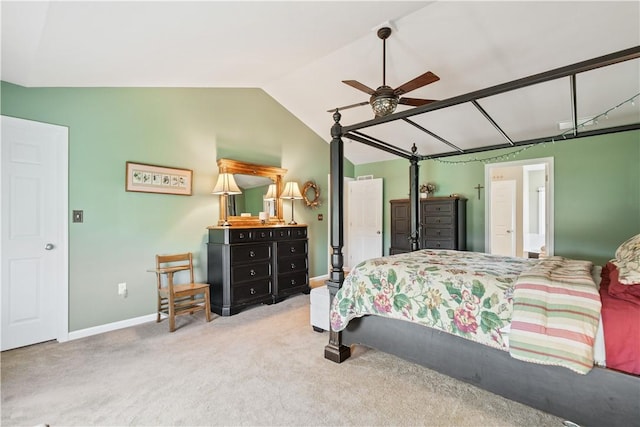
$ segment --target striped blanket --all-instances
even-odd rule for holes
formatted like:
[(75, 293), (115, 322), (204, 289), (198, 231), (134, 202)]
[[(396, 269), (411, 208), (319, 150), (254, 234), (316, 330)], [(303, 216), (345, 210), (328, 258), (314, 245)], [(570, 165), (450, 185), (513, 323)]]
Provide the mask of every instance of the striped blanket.
[(560, 257), (549, 257), (520, 275), (516, 283), (513, 296), (514, 304), (509, 341), (510, 353), (514, 358), (540, 364), (563, 366), (581, 374), (587, 374), (593, 367), (593, 346), (598, 325), (601, 305), (599, 294), (590, 272), (592, 267), (592, 262), (571, 260)]

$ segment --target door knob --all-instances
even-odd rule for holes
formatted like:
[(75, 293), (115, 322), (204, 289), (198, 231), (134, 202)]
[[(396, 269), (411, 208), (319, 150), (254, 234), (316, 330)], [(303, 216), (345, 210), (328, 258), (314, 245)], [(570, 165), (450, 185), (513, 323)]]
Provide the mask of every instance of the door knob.
[(47, 243), (45, 246), (45, 250), (52, 250), (54, 247), (55, 246), (51, 243)]

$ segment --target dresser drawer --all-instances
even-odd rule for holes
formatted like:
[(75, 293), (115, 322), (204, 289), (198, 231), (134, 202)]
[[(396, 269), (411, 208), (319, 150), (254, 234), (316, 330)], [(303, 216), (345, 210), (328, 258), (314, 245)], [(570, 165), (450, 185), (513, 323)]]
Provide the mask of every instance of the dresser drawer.
[(271, 251), (272, 249), (270, 244), (257, 244), (255, 245), (237, 245), (231, 246), (231, 261), (232, 265), (246, 262), (268, 260), (271, 258)]
[(305, 239), (307, 236), (307, 231), (306, 227), (284, 227), (280, 228), (276, 228), (274, 232), (274, 237), (276, 240), (295, 239)]
[(268, 278), (271, 274), (271, 264), (268, 262), (258, 262), (247, 265), (237, 266), (232, 268), (233, 275), (232, 278), (232, 286), (240, 282), (262, 278)]
[(452, 216), (426, 216), (424, 219), (424, 223), (425, 225), (434, 226), (444, 226), (449, 227), (453, 225), (453, 220), (454, 220)]
[(273, 240), (273, 231), (270, 229), (265, 229), (257, 229), (252, 231), (252, 236), (254, 241), (269, 241)]
[(247, 229), (233, 229), (229, 231), (229, 243), (237, 243), (248, 242), (252, 241), (251, 230)]
[(231, 289), (233, 301), (234, 304), (238, 304), (267, 296), (271, 293), (271, 279), (269, 278), (246, 283), (239, 286), (235, 286)]
[(279, 227), (274, 230), (274, 239), (279, 240), (288, 239), (290, 234), (290, 228), (280, 227)]
[(428, 202), (422, 205), (424, 212), (431, 214), (437, 214), (441, 213), (449, 215), (453, 212), (453, 204), (449, 202)]
[(426, 228), (425, 233), (425, 237), (428, 239), (449, 239), (454, 237), (454, 230), (452, 227), (444, 228), (436, 228), (430, 227), (432, 228)]
[(278, 259), (278, 275), (286, 273), (304, 271), (302, 272), (307, 272), (307, 260), (306, 255), (302, 254), (304, 255), (296, 257), (291, 257), (284, 259)]
[(296, 240), (294, 241), (288, 241), (278, 242), (277, 247), (277, 251), (278, 257), (287, 257), (301, 255), (305, 255), (307, 252), (307, 240)]
[(295, 239), (305, 239), (307, 236), (307, 228), (305, 227), (292, 227), (294, 228), (290, 228), (290, 238)]
[(453, 239), (445, 239), (441, 240), (431, 239), (427, 239), (425, 242), (425, 248), (428, 249), (454, 249), (456, 248), (455, 243)]
[(292, 288), (296, 288), (301, 286), (308, 285), (307, 275), (306, 272), (298, 272), (300, 273), (284, 274), (278, 276), (278, 289), (280, 293), (287, 290)]

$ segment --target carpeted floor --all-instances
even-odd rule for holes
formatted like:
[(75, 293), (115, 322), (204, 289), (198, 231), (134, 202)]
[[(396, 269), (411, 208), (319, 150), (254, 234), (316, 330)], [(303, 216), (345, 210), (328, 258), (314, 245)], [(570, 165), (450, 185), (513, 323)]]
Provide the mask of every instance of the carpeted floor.
[(169, 334), (167, 322), (151, 323), (64, 343), (50, 342), (4, 352), (1, 357), (2, 426), (66, 425), (190, 425), (204, 425), (391, 426), (562, 426), (560, 419), (378, 351), (357, 347), (348, 361), (338, 365), (323, 358), (323, 350), (329, 334), (314, 332), (309, 324), (309, 295), (298, 295), (275, 305), (255, 307), (230, 317), (216, 317), (208, 324), (201, 316), (179, 316), (177, 332)]

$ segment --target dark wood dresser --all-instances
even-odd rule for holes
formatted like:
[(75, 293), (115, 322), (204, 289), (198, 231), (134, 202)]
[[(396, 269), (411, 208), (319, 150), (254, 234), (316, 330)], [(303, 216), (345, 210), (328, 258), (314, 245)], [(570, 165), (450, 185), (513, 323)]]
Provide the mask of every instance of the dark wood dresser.
[(286, 226), (263, 226), (249, 227), (237, 226), (227, 227), (219, 226), (209, 227), (208, 256), (208, 282), (211, 286), (211, 311), (224, 316), (235, 314), (248, 306), (263, 303), (277, 303), (292, 294), (309, 291), (308, 266), (308, 250), (307, 227), (303, 225), (288, 225)]
[[(420, 200), (419, 244), (421, 249), (443, 249), (466, 250), (466, 199), (461, 197), (433, 197)], [(391, 200), (391, 234), (390, 238), (391, 246), (389, 251), (390, 255), (410, 251), (410, 204), (408, 199)]]

